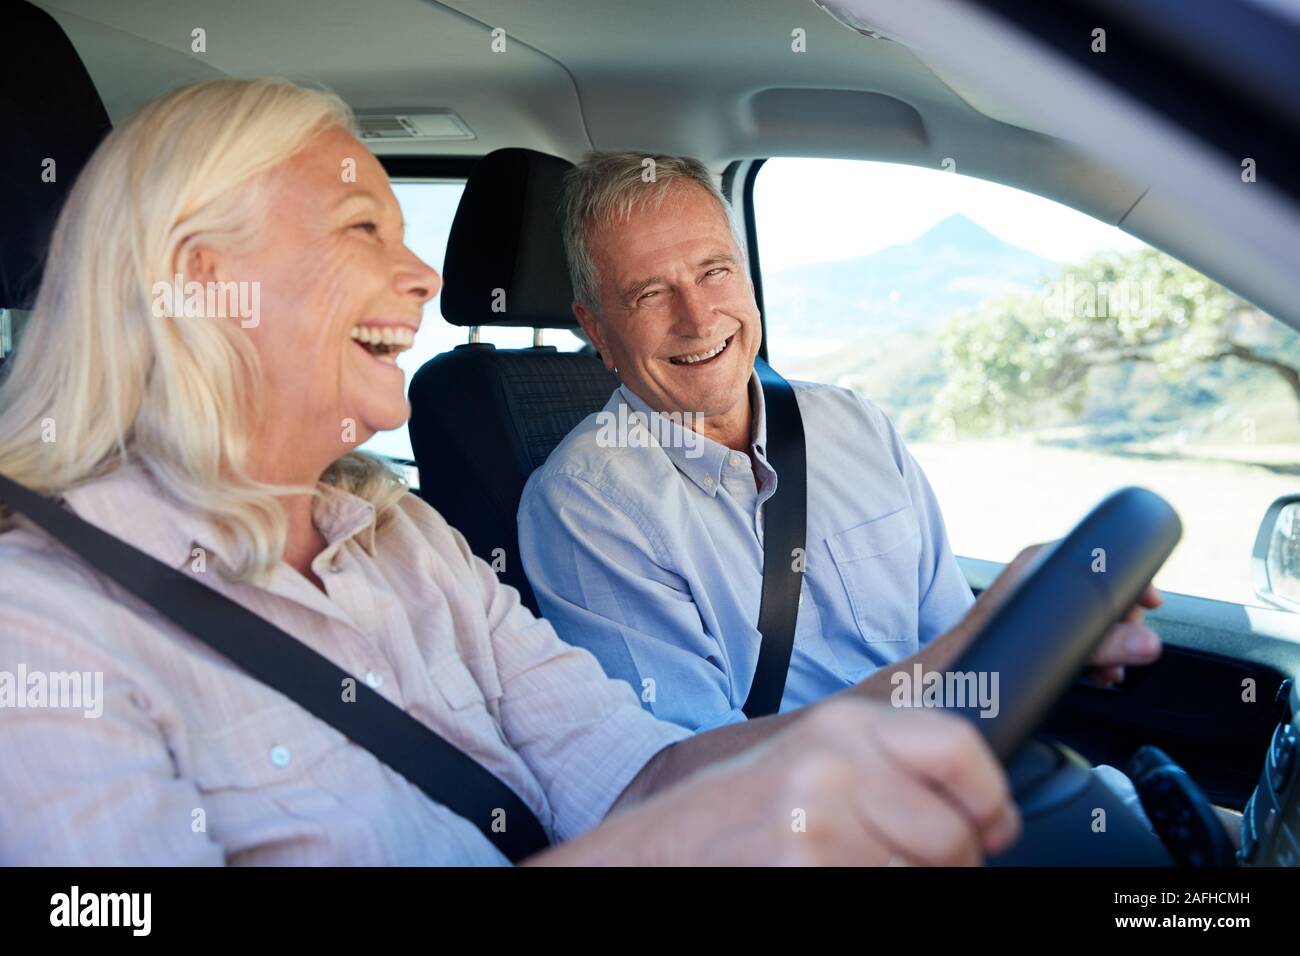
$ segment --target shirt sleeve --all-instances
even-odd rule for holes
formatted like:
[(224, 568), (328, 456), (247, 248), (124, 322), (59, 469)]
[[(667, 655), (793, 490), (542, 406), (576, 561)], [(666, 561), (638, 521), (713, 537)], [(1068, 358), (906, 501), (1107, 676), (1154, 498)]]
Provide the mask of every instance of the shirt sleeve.
[(918, 592), (921, 597), (918, 612), (918, 646), (922, 647), (957, 624), (974, 603), (974, 596), (952, 552), (939, 503), (923, 470), (907, 448), (888, 417), (880, 410), (868, 405), (869, 413), (874, 413), (882, 424), (891, 452), (904, 480), (920, 530), (922, 547), (918, 568)]
[[(16, 561), (7, 561), (0, 590), (0, 675), (15, 696), (0, 706), (0, 795), (0, 862), (9, 865), (158, 865), (181, 866), (224, 864), (224, 851), (196, 821), (203, 802), (195, 784), (178, 776), (163, 733), (146, 711), (141, 692), (131, 679), (126, 661), (118, 661), (93, 624), (99, 595), (92, 586), (78, 586), (74, 601), (49, 578), (15, 568)], [(36, 706), (35, 687), (74, 673), (81, 679), (81, 707)]]
[(718, 636), (709, 631), (686, 581), (671, 569), (651, 523), (635, 519), (608, 494), (581, 477), (559, 473), (529, 484), (519, 512), (520, 545), (524, 566), (542, 612), (566, 641), (590, 649), (610, 675), (629, 682), (653, 714), (696, 733), (746, 719), (736, 702), (733, 679), (726, 666), (727, 655)]
[(658, 752), (690, 735), (642, 710), (627, 684), (609, 678), (590, 653), (561, 641), (547, 621), (535, 617), (520, 603), (517, 590), (501, 583), (487, 563), (473, 555), (464, 537), (453, 530), (457, 545), (470, 564), (483, 595), (492, 649), (502, 690), (499, 706), (500, 721), (505, 738), (539, 781), (554, 815), (553, 830), (557, 839), (570, 840), (601, 821), (622, 792)]

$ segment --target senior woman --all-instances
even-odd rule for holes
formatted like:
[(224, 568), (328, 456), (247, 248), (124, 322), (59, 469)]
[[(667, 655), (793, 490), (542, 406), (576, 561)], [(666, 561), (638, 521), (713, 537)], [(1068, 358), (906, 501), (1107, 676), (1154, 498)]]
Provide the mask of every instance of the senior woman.
[[(967, 725), (937, 714), (902, 713), (853, 699), (695, 737), (644, 712), (628, 685), (607, 679), (589, 653), (560, 642), (468, 548), (464, 540), (378, 460), (354, 451), (370, 434), (402, 425), (409, 411), (395, 353), (410, 342), (441, 279), (404, 245), (402, 215), (380, 164), (354, 136), (348, 110), (336, 97), (278, 81), (216, 81), (181, 89), (153, 102), (107, 137), (79, 179), (58, 221), (28, 332), (0, 389), (0, 473), (60, 501), (65, 508), (261, 616), (360, 679), (490, 770), (526, 802), (556, 845), (533, 859), (540, 863), (972, 862), (1012, 841), (1019, 822), (997, 765)], [(6, 514), (0, 535), (0, 670), (103, 675), (99, 715), (62, 706), (0, 706), (0, 860), (7, 863), (328, 864), (504, 863), (487, 837), (355, 744), (102, 578), (19, 515)], [(242, 307), (211, 312), (211, 299), (189, 295), (196, 281)]]

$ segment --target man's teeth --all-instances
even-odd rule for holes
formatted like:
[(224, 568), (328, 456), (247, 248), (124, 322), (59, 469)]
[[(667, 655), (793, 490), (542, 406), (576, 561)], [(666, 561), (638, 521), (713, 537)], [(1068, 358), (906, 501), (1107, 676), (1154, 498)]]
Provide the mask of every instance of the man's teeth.
[(726, 339), (711, 349), (702, 352), (673, 357), (670, 361), (675, 364), (683, 364), (687, 365), (701, 362), (720, 354), (727, 346), (731, 339)]
[(358, 342), (374, 355), (395, 354), (413, 346), (414, 333), (410, 328), (404, 327), (359, 325), (353, 327), (350, 332), (351, 339)]

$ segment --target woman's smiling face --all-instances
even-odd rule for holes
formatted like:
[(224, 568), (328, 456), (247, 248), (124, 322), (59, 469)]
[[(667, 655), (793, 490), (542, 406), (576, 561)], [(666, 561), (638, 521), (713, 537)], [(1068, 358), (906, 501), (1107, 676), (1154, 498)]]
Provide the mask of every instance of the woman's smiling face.
[(404, 374), (395, 363), (397, 354), (412, 344), (425, 305), (441, 288), (440, 276), (405, 246), (402, 214), (383, 167), (362, 143), (340, 126), (317, 135), (308, 146), (268, 175), (266, 220), (258, 244), (246, 255), (216, 255), (215, 262), (220, 279), (258, 282), (260, 314), (256, 323), (243, 322), (261, 362), (266, 426), (301, 448), (283, 447), (285, 455), (320, 450), (327, 462), (347, 452), (378, 431), (400, 427), (409, 417)]

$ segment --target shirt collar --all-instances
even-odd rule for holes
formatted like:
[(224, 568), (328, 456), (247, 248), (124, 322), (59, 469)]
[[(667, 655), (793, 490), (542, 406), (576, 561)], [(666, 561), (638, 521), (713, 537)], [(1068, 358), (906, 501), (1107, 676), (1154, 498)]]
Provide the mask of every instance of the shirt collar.
[[(613, 404), (625, 404), (645, 417), (648, 424), (649, 444), (662, 448), (677, 469), (711, 498), (716, 495), (724, 468), (733, 451), (729, 448), (701, 434), (684, 435), (685, 426), (671, 418), (660, 415), (624, 384), (615, 392)], [(748, 388), (752, 411), (751, 450), (765, 460), (766, 430), (765, 413), (762, 391), (755, 371), (751, 376)]]
[[(222, 539), (214, 525), (203, 514), (178, 502), (164, 492), (143, 466), (133, 464), (120, 467), (109, 475), (63, 493), (63, 500), (78, 516), (175, 569), (190, 563), (195, 546), (203, 548), (207, 555), (221, 558)], [(327, 543), (328, 553), (352, 537), (373, 557), (375, 546), (375, 512), (369, 501), (323, 483), (313, 507), (313, 520)]]
[(353, 537), (370, 557), (375, 555), (376, 517), (374, 506), (364, 499), (333, 486), (318, 483), (319, 496), (314, 503), (313, 518), (315, 525), (327, 542), (327, 551)]

